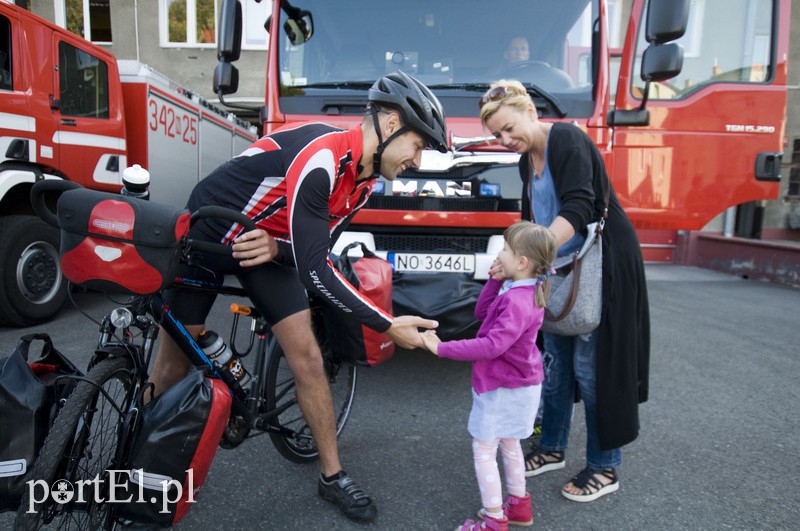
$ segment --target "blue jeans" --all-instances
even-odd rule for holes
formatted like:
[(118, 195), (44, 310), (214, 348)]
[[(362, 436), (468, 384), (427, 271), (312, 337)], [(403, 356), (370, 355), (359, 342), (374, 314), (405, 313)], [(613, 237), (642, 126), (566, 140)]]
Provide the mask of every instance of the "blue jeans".
[(549, 357), (550, 361), (543, 385), (543, 398), (544, 406), (540, 447), (544, 451), (564, 451), (567, 447), (574, 406), (575, 386), (577, 382), (585, 409), (587, 433), (586, 466), (594, 469), (615, 468), (621, 465), (622, 459), (620, 448), (601, 452), (599, 445), (597, 418), (596, 370), (595, 364), (598, 330), (589, 334), (578, 336), (561, 336), (549, 333), (543, 333), (545, 356)]

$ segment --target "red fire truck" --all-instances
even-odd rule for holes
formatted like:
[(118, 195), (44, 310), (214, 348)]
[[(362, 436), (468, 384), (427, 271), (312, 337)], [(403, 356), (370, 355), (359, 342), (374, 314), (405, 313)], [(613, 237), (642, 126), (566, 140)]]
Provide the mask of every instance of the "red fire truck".
[(28, 198), (31, 185), (39, 178), (69, 179), (91, 188), (115, 192), (121, 189), (121, 173), (126, 167), (137, 163), (152, 172), (151, 198), (183, 206), (193, 185), (220, 163), (241, 151), (256, 138), (255, 128), (207, 104), (204, 100), (144, 65), (134, 61), (117, 61), (109, 52), (25, 10), (0, 1), (0, 325), (26, 325), (51, 317), (65, 301), (67, 285), (62, 279), (58, 259), (59, 234), (32, 214)]
[[(489, 142), (478, 118), (478, 99), (493, 79), (512, 78), (525, 82), (543, 120), (571, 122), (588, 133), (602, 152), (616, 192), (641, 235), (646, 259), (663, 259), (663, 245), (650, 245), (647, 239), (660, 235), (670, 238), (680, 229), (700, 229), (726, 209), (750, 201), (777, 197), (786, 110), (790, 0), (649, 0), (635, 0), (505, 0), (497, 3), (480, 0), (352, 0), (344, 3), (321, 0), (274, 0), (269, 24), (269, 48), (266, 66), (266, 101), (262, 111), (265, 133), (290, 122), (316, 120), (350, 128), (362, 119), (369, 87), (379, 75), (401, 69), (419, 78), (435, 92), (445, 108), (452, 140), (450, 153), (425, 152), (421, 167), (392, 182), (379, 181), (368, 203), (351, 223), (347, 239), (363, 241), (393, 262), (397, 272), (421, 274), (451, 273), (481, 281), (502, 244), (501, 231), (520, 217), (521, 184), (516, 167), (517, 156)], [(222, 1), (219, 63), (214, 78), (222, 97), (236, 91), (238, 75), (231, 63), (237, 59), (241, 29), (239, 0)], [(521, 59), (507, 50), (512, 40), (525, 49)]]

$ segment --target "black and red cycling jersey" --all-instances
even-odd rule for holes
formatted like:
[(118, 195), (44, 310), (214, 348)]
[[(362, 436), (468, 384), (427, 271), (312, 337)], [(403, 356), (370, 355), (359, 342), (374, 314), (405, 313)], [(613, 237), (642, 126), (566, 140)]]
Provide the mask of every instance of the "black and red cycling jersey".
[[(295, 266), (305, 286), (362, 323), (378, 331), (386, 331), (392, 323), (392, 317), (360, 293), (339, 274), (329, 258), (330, 249), (357, 210), (365, 204), (370, 194), (374, 178), (357, 182), (362, 154), (362, 133), (359, 127), (345, 131), (319, 122), (284, 127), (258, 140), (242, 153), (221, 165), (194, 188), (187, 206), (193, 211), (204, 205), (217, 205), (240, 211), (255, 221), (257, 227), (265, 230), (278, 241), (280, 250), (278, 261)], [(209, 237), (228, 244), (244, 231), (237, 223), (232, 226), (220, 221), (209, 220), (201, 228)]]

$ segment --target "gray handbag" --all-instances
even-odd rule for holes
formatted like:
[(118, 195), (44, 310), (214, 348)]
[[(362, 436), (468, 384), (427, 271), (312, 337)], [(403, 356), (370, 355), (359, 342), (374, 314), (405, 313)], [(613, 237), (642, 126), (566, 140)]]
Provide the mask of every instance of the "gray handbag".
[(565, 336), (572, 336), (590, 333), (598, 327), (601, 317), (602, 295), (602, 232), (604, 220), (587, 225), (587, 237), (582, 249), (557, 261), (554, 267), (558, 273), (550, 277), (551, 289), (541, 330), (547, 332)]
[(554, 265), (557, 273), (551, 276), (551, 289), (541, 330), (547, 332), (565, 336), (572, 336), (590, 333), (598, 327), (601, 319), (603, 294), (602, 289), (602, 234), (607, 216), (610, 196), (610, 184), (606, 178), (604, 184), (604, 204), (603, 215), (599, 221), (587, 225), (587, 237), (581, 249), (571, 255), (558, 259)]

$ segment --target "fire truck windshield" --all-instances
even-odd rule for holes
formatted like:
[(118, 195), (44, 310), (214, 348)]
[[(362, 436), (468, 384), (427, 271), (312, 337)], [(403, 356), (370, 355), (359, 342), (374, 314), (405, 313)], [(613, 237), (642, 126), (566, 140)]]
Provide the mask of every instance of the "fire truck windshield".
[[(283, 29), (279, 40), (281, 105), (285, 112), (303, 114), (329, 113), (330, 108), (322, 109), (334, 94), (337, 98), (337, 114), (357, 114), (362, 112), (368, 86), (382, 74), (401, 69), (433, 87), (445, 107), (448, 116), (475, 116), (478, 97), (493, 80), (512, 77), (541, 90), (539, 95), (550, 116), (575, 118), (589, 116), (592, 111), (592, 37), (598, 26), (599, 0), (540, 0), (535, 2), (509, 1), (490, 4), (482, 0), (405, 0), (352, 0), (344, 3), (325, 0), (295, 0), (294, 5), (313, 14), (314, 36), (303, 44), (293, 45)], [(281, 29), (287, 15), (282, 12)]]

